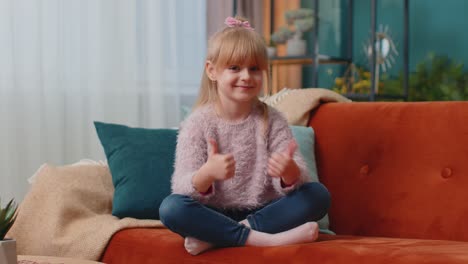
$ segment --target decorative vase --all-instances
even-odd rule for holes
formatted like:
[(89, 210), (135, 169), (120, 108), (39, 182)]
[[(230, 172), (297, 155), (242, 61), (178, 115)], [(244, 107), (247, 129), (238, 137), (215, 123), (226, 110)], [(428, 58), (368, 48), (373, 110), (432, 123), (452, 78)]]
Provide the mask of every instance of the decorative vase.
[(301, 56), (306, 54), (306, 41), (302, 39), (302, 33), (297, 31), (291, 39), (287, 40), (287, 55), (290, 56)]
[(277, 51), (276, 47), (274, 47), (268, 46), (267, 49), (267, 54), (269, 58), (275, 57), (277, 53)]
[(17, 264), (16, 242), (15, 240), (10, 239), (6, 239), (4, 240), (0, 240), (0, 263), (5, 264)]

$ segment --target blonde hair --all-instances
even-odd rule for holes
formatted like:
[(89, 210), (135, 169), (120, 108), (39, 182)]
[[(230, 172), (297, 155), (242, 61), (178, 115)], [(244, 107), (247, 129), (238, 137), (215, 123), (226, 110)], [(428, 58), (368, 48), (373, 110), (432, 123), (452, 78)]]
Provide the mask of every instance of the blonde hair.
[[(248, 28), (237, 26), (232, 27), (227, 27), (217, 32), (209, 39), (206, 61), (210, 61), (216, 68), (231, 65), (242, 65), (246, 63), (258, 66), (262, 72), (264, 81), (262, 91), (269, 91), (268, 87), (270, 83), (268, 72), (268, 59), (265, 41), (260, 34)], [(201, 84), (198, 98), (195, 104), (194, 109), (207, 104), (216, 102), (219, 99), (217, 89), (217, 84), (209, 79), (205, 69), (203, 69)], [(257, 101), (263, 113), (266, 127), (268, 119), (268, 108), (266, 104), (262, 102), (257, 98)], [(244, 18), (236, 17), (239, 21), (246, 21)]]

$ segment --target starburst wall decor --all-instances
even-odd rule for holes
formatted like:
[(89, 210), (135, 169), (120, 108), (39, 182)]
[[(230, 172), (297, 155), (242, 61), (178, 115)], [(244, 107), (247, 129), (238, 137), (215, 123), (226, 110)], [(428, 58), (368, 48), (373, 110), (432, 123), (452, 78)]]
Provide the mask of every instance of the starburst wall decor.
[[(378, 93), (379, 84), (381, 71), (386, 72), (396, 63), (396, 58), (399, 54), (395, 44), (391, 35), (389, 29), (388, 25), (384, 26), (381, 24), (378, 30), (375, 35), (375, 41), (376, 61), (374, 70), (375, 76), (375, 85), (374, 89), (375, 93)], [(372, 55), (372, 44), (370, 39), (365, 43), (363, 45), (363, 50), (367, 57), (370, 66), (371, 65)]]

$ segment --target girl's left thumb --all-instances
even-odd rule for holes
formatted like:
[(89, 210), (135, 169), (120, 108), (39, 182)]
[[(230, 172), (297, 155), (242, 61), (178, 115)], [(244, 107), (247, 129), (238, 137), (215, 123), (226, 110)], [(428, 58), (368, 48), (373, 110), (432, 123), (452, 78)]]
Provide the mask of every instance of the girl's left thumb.
[(292, 139), (289, 143), (287, 147), (286, 154), (291, 158), (293, 158), (294, 154), (298, 147), (297, 143), (295, 139)]

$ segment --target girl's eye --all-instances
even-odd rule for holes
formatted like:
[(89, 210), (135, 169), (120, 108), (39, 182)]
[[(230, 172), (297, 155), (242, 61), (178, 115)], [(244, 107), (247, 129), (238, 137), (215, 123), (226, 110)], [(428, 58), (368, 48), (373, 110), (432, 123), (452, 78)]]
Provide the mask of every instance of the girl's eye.
[(228, 69), (231, 70), (236, 71), (240, 70), (240, 67), (236, 65), (231, 65), (231, 67), (230, 65)]
[(257, 66), (252, 66), (251, 68), (250, 66), (250, 71), (258, 71), (261, 69)]

